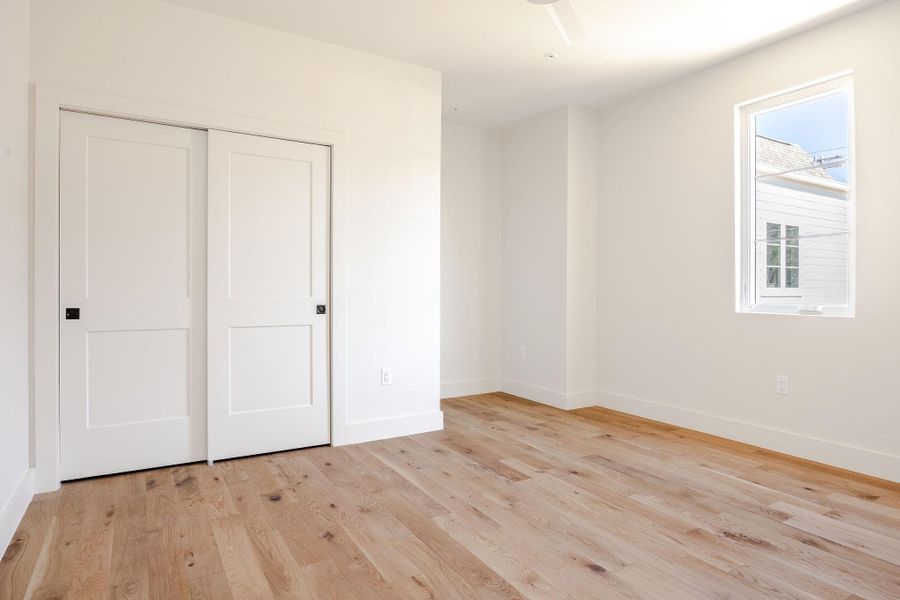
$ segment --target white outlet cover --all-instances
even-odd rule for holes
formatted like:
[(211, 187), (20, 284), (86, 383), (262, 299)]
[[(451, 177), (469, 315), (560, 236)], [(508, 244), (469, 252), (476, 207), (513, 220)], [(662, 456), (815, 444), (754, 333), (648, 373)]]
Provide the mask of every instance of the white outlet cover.
[(786, 395), (789, 394), (789, 381), (787, 376), (776, 376), (776, 393), (782, 394)]

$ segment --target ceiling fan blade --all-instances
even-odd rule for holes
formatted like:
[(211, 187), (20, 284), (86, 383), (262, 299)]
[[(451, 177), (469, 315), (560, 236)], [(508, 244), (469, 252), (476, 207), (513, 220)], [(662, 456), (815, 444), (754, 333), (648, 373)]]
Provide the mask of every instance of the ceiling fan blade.
[(586, 31), (583, 24), (574, 7), (571, 0), (557, 0), (544, 6), (550, 15), (567, 45), (571, 45), (586, 35)]

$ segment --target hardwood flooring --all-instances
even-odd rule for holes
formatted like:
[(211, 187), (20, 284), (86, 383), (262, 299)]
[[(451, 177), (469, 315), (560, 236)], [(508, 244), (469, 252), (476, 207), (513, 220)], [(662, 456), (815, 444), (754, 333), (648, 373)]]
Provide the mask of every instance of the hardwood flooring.
[(205, 465), (198, 464), (68, 483), (60, 491), (36, 497), (0, 565), (0, 598), (242, 599), (246, 598), (375, 599), (475, 598), (586, 599), (900, 599), (900, 486), (607, 410), (585, 409), (568, 413), (498, 393), (444, 401), (446, 431), (353, 446), (309, 449)]

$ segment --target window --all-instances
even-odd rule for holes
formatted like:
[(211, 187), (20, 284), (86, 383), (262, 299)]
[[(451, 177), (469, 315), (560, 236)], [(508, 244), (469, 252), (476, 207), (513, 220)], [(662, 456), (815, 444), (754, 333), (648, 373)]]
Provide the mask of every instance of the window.
[(852, 122), (852, 81), (848, 74), (736, 106), (738, 183), (737, 238), (737, 311), (750, 312), (852, 316), (854, 296), (853, 282), (854, 220)]
[(775, 288), (799, 289), (800, 273), (799, 244), (799, 226), (766, 222), (766, 288), (770, 289)]

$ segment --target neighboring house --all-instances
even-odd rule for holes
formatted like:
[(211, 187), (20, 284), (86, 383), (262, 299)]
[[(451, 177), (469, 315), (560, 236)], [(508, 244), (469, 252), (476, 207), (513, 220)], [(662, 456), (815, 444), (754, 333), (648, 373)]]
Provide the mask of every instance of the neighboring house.
[(757, 136), (756, 143), (756, 237), (757, 241), (756, 272), (757, 304), (845, 305), (848, 301), (849, 279), (849, 218), (848, 185), (834, 178), (803, 148), (793, 143)]

